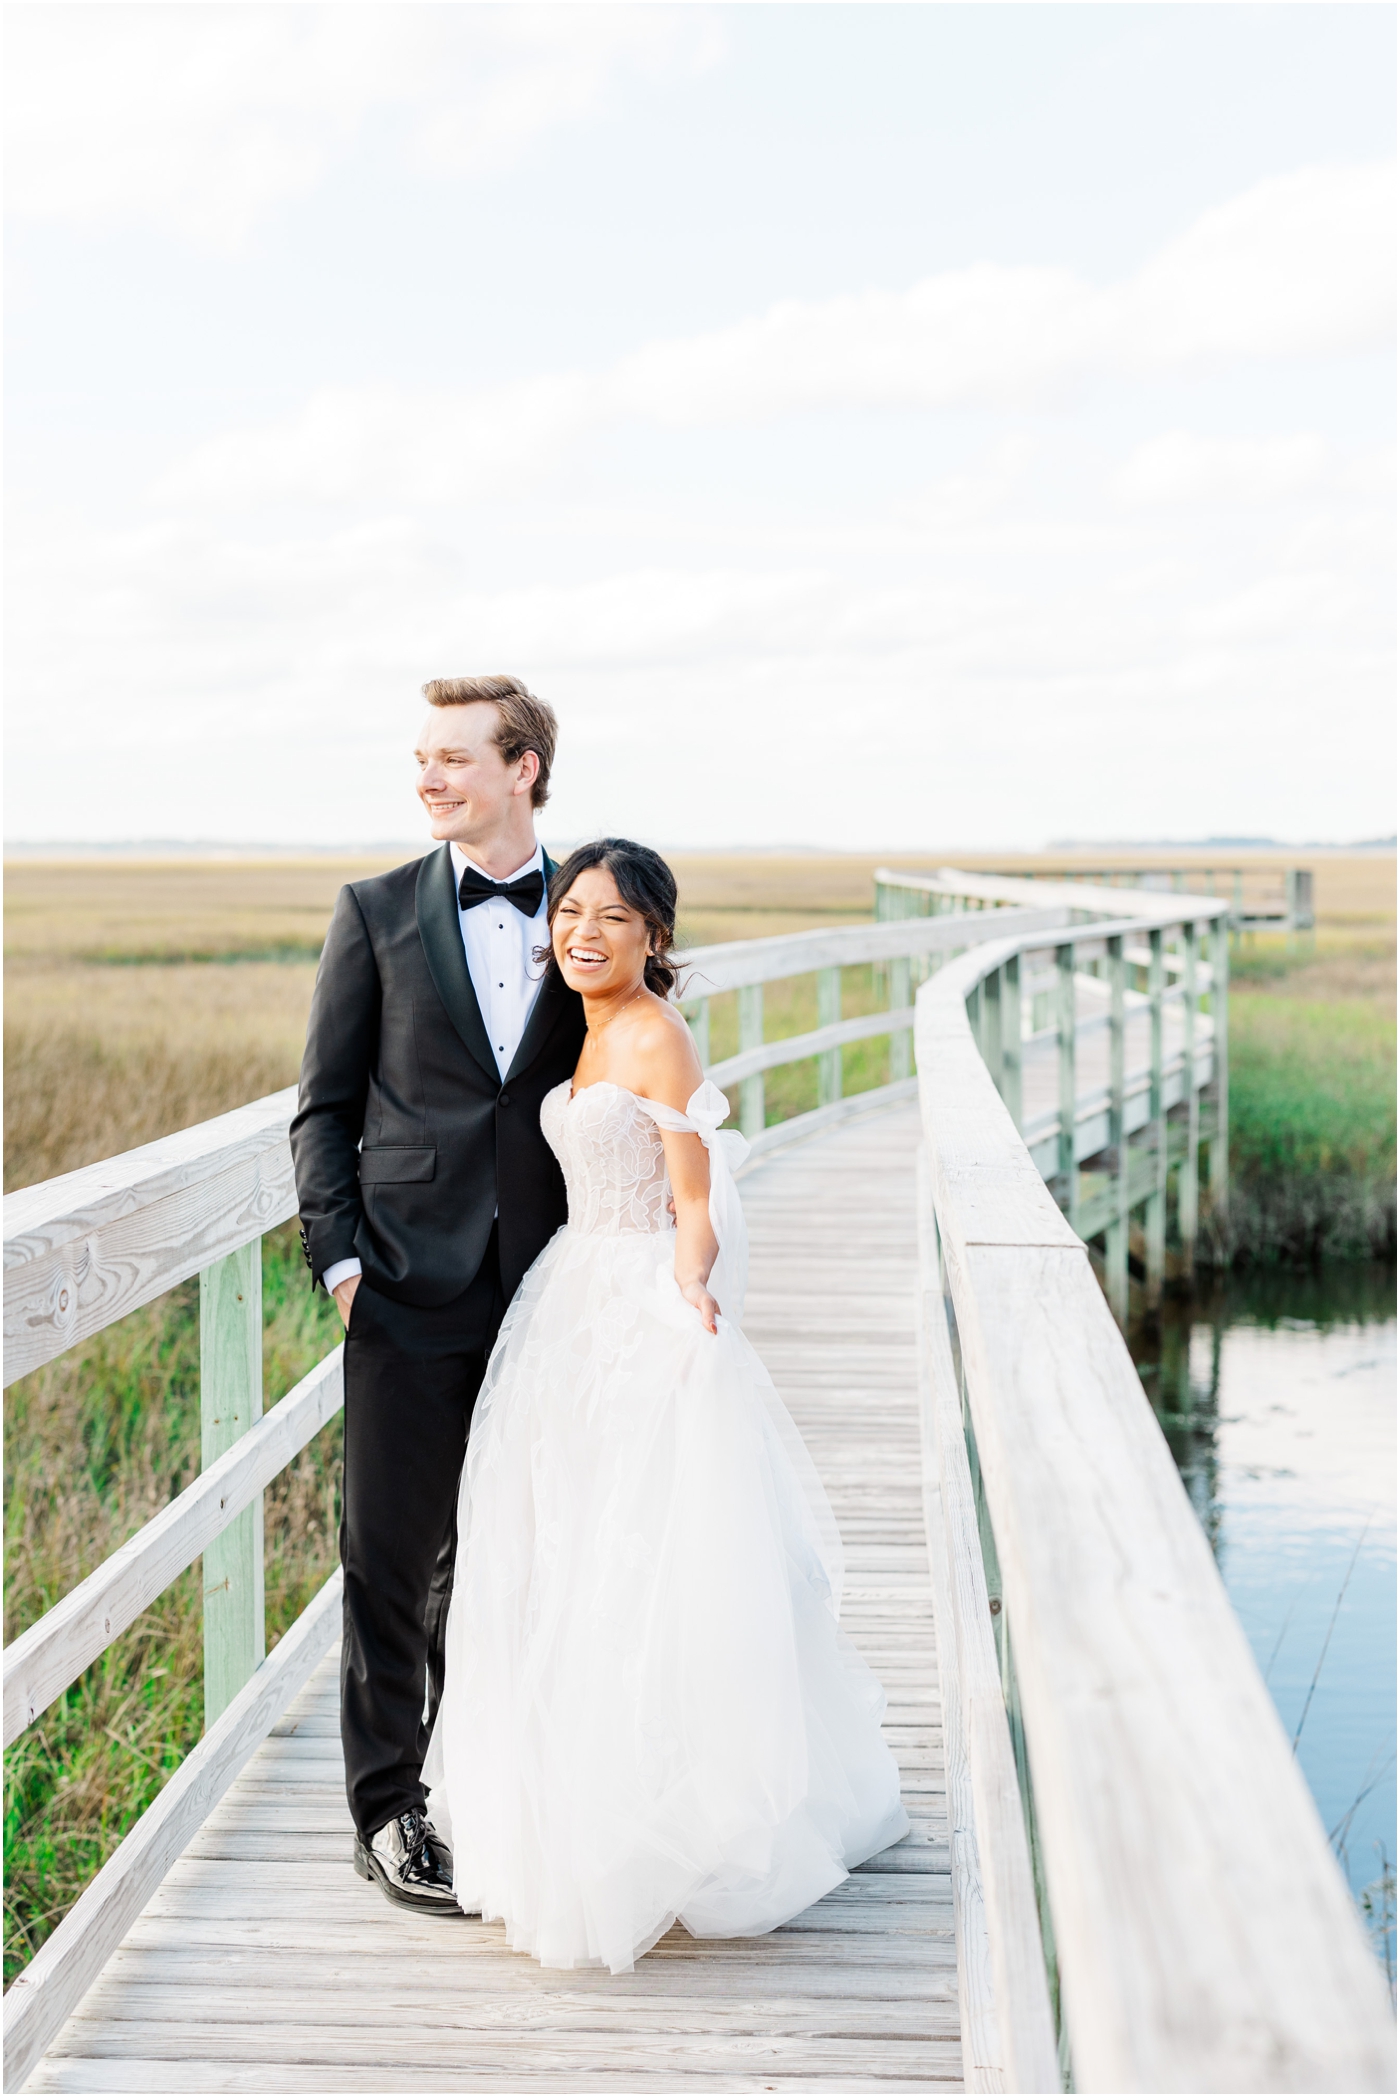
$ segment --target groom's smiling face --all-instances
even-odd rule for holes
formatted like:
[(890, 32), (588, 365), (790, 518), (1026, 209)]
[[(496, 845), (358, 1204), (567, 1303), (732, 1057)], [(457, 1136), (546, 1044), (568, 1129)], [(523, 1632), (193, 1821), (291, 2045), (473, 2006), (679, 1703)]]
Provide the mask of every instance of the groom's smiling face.
[(529, 819), (530, 791), (539, 763), (532, 751), (510, 764), (504, 760), (496, 740), (500, 717), (495, 706), (484, 701), (466, 705), (431, 708), (414, 753), (418, 768), (417, 791), (429, 817), (433, 839), (468, 845), (497, 835), (513, 816)]

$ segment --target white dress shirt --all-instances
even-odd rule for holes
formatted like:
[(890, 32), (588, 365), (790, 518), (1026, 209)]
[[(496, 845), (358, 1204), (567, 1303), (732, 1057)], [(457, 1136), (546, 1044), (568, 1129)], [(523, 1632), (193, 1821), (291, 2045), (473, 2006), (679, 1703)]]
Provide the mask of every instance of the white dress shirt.
[[(459, 924), (469, 973), (500, 1076), (503, 1081), (521, 1042), (544, 972), (544, 964), (533, 960), (533, 948), (548, 944), (547, 905), (543, 896), (535, 916), (528, 917), (508, 901), (487, 899), (459, 913)], [(363, 1270), (358, 1257), (336, 1262), (324, 1272), (323, 1281), (328, 1292)], [(495, 880), (454, 842), (449, 845), (456, 886), (468, 866), (488, 880)], [(503, 879), (510, 882), (535, 869), (543, 871), (543, 849), (538, 845), (528, 860)]]

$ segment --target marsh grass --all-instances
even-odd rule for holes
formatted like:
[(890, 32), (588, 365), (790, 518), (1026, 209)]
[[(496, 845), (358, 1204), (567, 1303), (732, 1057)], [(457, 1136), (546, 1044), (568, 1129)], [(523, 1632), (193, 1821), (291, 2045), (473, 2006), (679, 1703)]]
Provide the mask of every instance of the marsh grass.
[(1393, 1258), (1396, 1249), (1395, 942), (1372, 925), (1336, 922), (1321, 926), (1315, 942), (1291, 943), (1280, 937), (1246, 940), (1231, 963), (1230, 1038), (1231, 1197), (1228, 1244), (1235, 1258), (1255, 1262), (1311, 1263), (1321, 1259)]

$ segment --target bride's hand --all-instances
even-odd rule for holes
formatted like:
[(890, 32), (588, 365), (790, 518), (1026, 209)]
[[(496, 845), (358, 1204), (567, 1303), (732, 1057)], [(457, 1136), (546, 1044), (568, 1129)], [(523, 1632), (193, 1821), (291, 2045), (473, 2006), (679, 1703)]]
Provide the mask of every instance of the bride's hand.
[(701, 1282), (693, 1281), (681, 1286), (681, 1293), (685, 1300), (699, 1311), (706, 1331), (713, 1335), (717, 1334), (716, 1321), (720, 1309), (717, 1303)]

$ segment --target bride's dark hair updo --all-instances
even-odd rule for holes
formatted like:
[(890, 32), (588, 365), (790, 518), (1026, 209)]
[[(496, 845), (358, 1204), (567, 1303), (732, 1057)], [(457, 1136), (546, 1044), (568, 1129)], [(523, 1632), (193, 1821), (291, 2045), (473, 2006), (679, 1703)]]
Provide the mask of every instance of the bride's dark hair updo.
[(661, 997), (668, 998), (677, 980), (677, 970), (670, 957), (675, 935), (677, 885), (671, 869), (659, 854), (638, 842), (617, 838), (603, 838), (577, 848), (558, 868), (549, 885), (548, 920), (552, 945), (547, 950), (550, 969), (558, 970), (552, 944), (553, 928), (559, 906), (583, 871), (601, 867), (611, 874), (623, 902), (642, 916), (648, 929), (649, 951), (644, 970), (645, 987)]

